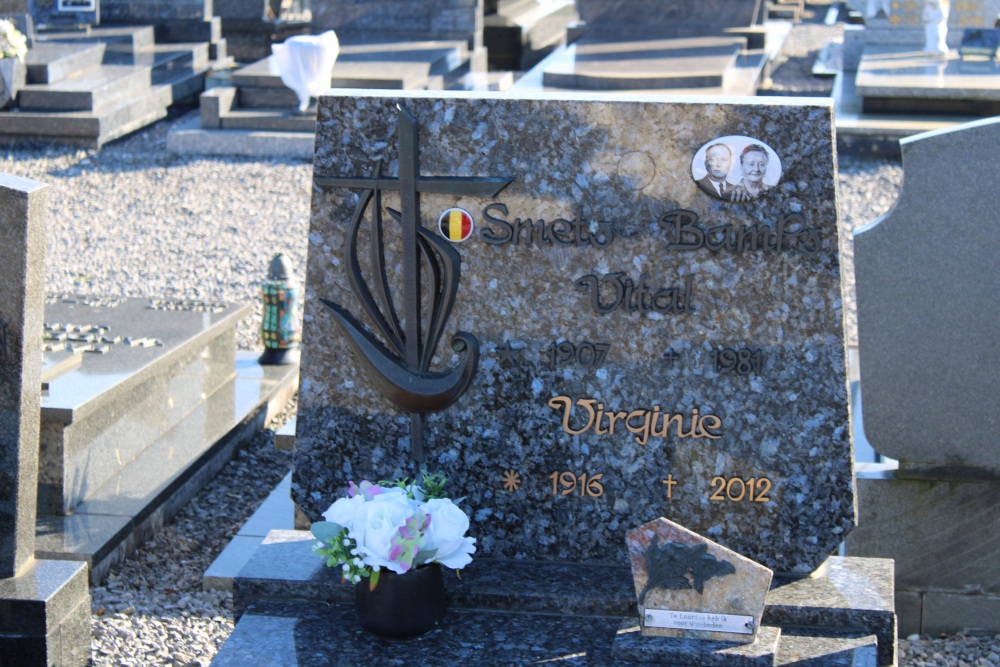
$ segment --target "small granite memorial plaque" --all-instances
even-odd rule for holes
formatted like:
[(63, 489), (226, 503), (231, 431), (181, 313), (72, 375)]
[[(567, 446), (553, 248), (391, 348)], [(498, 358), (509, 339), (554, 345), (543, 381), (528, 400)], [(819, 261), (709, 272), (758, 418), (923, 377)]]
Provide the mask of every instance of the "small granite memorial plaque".
[(747, 559), (664, 518), (659, 518), (629, 532), (626, 538), (637, 596), (642, 634), (649, 636), (679, 637), (748, 643), (753, 641), (759, 628), (766, 595), (773, 577), (770, 570)]
[[(687, 527), (779, 572), (811, 573), (834, 550), (854, 523), (854, 489), (842, 320), (831, 105), (822, 102), (768, 99), (746, 104), (633, 96), (545, 95), (526, 97), (352, 91), (324, 96), (319, 106), (293, 498), (315, 520), (348, 480), (400, 478), (424, 468), (447, 475), (471, 514), (481, 556), (624, 563), (624, 531), (656, 514), (683, 516)], [(720, 186), (696, 182), (717, 175)]]

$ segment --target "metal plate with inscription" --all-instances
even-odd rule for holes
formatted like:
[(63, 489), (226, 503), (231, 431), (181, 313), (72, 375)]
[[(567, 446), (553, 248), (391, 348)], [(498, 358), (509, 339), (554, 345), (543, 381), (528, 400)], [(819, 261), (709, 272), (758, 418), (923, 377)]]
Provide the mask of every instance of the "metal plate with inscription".
[[(623, 562), (625, 530), (659, 516), (681, 519), (685, 526), (779, 572), (812, 572), (854, 526), (855, 507), (843, 332), (831, 105), (825, 102), (765, 99), (750, 104), (578, 95), (530, 97), (375, 92), (324, 96), (319, 106), (293, 499), (315, 520), (350, 480), (403, 478), (424, 468), (450, 477), (452, 496), (465, 498), (480, 556)], [(697, 153), (719, 137), (749, 137), (780, 157), (781, 175), (749, 201), (728, 201), (706, 194), (691, 177)], [(425, 404), (410, 395), (417, 382), (430, 387), (458, 368), (475, 371), (463, 393)], [(461, 183), (507, 182), (490, 193)], [(349, 336), (337, 321), (345, 312), (353, 319)], [(478, 343), (478, 359), (464, 361), (472, 339)], [(402, 128), (400, 106), (414, 119)]]
[(729, 614), (716, 614), (676, 611), (657, 609), (646, 609), (644, 616), (644, 625), (648, 627), (686, 630), (748, 634), (752, 635), (754, 631), (754, 617)]

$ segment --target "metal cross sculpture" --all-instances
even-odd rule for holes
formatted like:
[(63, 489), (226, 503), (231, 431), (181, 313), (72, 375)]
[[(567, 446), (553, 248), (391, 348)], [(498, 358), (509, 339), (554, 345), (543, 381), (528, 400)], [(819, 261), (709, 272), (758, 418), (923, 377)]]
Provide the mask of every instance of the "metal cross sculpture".
[[(417, 119), (407, 110), (398, 106), (399, 177), (317, 177), (316, 185), (363, 190), (351, 222), (345, 264), (349, 284), (367, 314), (371, 317), (384, 342), (380, 340), (344, 307), (326, 299), (319, 300), (332, 311), (336, 325), (344, 332), (357, 360), (381, 394), (398, 407), (411, 414), (411, 457), (423, 461), (423, 415), (448, 408), (467, 390), (478, 368), (479, 342), (471, 333), (456, 332), (450, 345), (460, 356), (459, 365), (445, 372), (430, 372), (430, 364), (452, 310), (460, 281), (461, 257), (452, 245), (420, 224), (419, 193), (429, 193), (491, 197), (503, 190), (513, 179), (462, 177), (426, 177), (420, 175)], [(402, 210), (386, 209), (401, 228), (403, 263), (403, 318), (395, 309), (387, 279), (382, 212), (382, 191), (399, 190)], [(358, 261), (358, 234), (368, 205), (374, 199), (369, 247), (371, 287), (365, 280)], [(427, 327), (421, 325), (422, 298), (421, 258), (431, 272), (432, 291)]]

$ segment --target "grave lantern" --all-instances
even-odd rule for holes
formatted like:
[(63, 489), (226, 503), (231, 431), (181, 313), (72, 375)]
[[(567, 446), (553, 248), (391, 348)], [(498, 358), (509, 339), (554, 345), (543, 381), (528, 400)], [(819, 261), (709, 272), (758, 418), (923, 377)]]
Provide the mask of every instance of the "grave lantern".
[(271, 260), (266, 280), (262, 284), (264, 306), (261, 329), (261, 336), (265, 350), (258, 360), (261, 365), (281, 365), (299, 363), (299, 346), (301, 338), (300, 309), (300, 291), (289, 258), (283, 253), (277, 253)]

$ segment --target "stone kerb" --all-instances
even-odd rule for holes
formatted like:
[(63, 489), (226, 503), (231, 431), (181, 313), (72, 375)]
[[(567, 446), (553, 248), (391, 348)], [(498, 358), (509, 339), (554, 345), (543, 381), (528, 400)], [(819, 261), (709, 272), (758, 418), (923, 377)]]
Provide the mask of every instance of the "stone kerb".
[(995, 306), (1000, 289), (996, 250), (1000, 245), (1000, 232), (991, 195), (995, 180), (990, 169), (1000, 137), (1000, 121), (992, 119), (901, 140), (905, 179), (897, 205), (886, 215), (855, 233), (859, 344), (865, 432), (877, 452), (901, 461), (901, 472), (921, 470), (943, 476), (1000, 476), (1000, 448), (995, 444), (1000, 422), (994, 403), (1000, 392), (1000, 350), (994, 342), (1000, 326), (1000, 314)]
[[(364, 190), (318, 185), (314, 191), (293, 498), (315, 520), (349, 480), (411, 477), (423, 466), (450, 477), (452, 496), (465, 498), (482, 556), (625, 563), (624, 530), (660, 515), (684, 521), (687, 527), (778, 572), (809, 572), (821, 564), (854, 525), (855, 507), (842, 318), (831, 105), (783, 100), (741, 104), (567, 95), (518, 98), (482, 95), (352, 93), (322, 97), (318, 115), (316, 178), (384, 179), (385, 267), (395, 306), (402, 303), (399, 226), (391, 216), (400, 209), (397, 104), (409, 109), (418, 121), (419, 178), (435, 176), (510, 179), (496, 196), (419, 194), (422, 227), (437, 237), (445, 228), (461, 258), (461, 280), (433, 370), (445, 372), (459, 363), (448, 342), (457, 331), (471, 332), (482, 345), (478, 371), (469, 389), (451, 408), (424, 416), (427, 457), (422, 465), (410, 461), (410, 418), (375, 390), (320, 298), (338, 303), (371, 328), (375, 325), (350, 288), (345, 269), (348, 230)], [(719, 140), (732, 145), (731, 188), (739, 181), (739, 153), (746, 148), (770, 165), (765, 188), (755, 200), (737, 202), (702, 191), (706, 148)], [(358, 257), (366, 281), (373, 284), (368, 222), (358, 234)], [(462, 209), (476, 227), (464, 242), (465, 218)]]
[(44, 272), (44, 222), (47, 193), (43, 184), (14, 176), (0, 175), (0, 264), (3, 268), (3, 279), (0, 283), (0, 579), (12, 577), (34, 556), (34, 544), (40, 413), (41, 359), (38, 342), (42, 332)]

